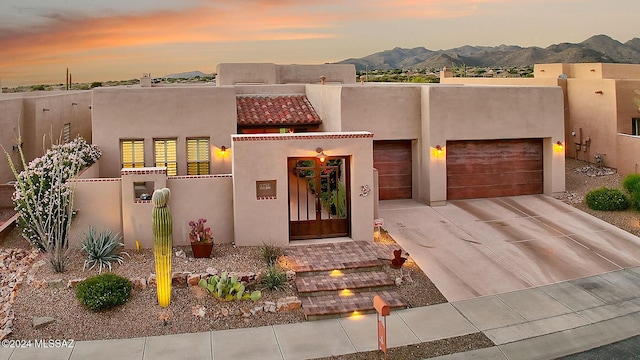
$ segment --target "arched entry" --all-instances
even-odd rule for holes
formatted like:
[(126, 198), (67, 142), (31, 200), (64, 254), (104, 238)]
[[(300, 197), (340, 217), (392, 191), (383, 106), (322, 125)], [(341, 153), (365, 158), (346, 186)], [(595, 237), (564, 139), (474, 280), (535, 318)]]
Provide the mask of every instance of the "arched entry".
[(310, 158), (288, 158), (289, 180), (289, 196), (290, 240), (322, 238), (350, 236), (350, 218), (349, 157), (329, 157), (323, 162), (315, 156)]

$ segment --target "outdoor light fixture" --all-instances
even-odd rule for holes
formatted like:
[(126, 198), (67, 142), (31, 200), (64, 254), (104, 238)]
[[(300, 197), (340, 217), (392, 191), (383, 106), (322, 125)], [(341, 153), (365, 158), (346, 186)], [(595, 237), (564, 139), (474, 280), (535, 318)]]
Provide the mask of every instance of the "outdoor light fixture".
[(224, 146), (221, 146), (220, 151), (221, 151), (221, 155), (223, 156), (225, 155), (227, 150), (226, 146), (222, 145)]
[(436, 145), (436, 147), (435, 148), (438, 155), (441, 155), (443, 151), (442, 147), (440, 145)]
[(45, 112), (49, 111), (51, 110), (47, 108), (43, 108), (42, 111)]
[(596, 94), (602, 95), (603, 93), (603, 91), (602, 90), (599, 90), (595, 91), (595, 95)]
[(324, 163), (327, 157), (328, 156), (324, 153), (322, 148), (320, 147), (319, 146), (316, 150), (317, 153), (316, 158), (322, 163)]
[(70, 105), (75, 106), (77, 106), (79, 104), (75, 102), (71, 102), (73, 103)]
[(563, 143), (561, 141), (557, 141), (555, 144), (561, 149), (563, 148)]

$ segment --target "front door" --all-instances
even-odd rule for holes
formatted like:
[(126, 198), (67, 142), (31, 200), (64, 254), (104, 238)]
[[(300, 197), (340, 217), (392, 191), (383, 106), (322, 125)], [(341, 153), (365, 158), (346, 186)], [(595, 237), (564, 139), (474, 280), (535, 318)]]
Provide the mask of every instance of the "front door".
[(338, 237), (350, 236), (350, 213), (349, 162), (347, 157), (331, 157), (322, 162), (316, 157), (310, 158), (288, 158), (289, 179), (290, 225), (290, 240)]

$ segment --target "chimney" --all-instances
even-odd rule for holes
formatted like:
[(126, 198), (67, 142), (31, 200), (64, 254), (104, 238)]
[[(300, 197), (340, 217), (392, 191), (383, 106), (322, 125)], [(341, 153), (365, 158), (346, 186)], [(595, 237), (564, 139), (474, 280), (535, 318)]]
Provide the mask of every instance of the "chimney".
[(141, 87), (151, 87), (151, 77), (150, 73), (143, 73), (143, 75), (140, 80), (140, 83)]

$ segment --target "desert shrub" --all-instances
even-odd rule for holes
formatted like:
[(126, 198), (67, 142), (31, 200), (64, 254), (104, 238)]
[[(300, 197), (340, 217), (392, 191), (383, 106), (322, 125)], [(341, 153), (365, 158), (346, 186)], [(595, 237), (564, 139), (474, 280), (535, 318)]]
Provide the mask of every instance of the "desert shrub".
[(76, 295), (80, 302), (89, 309), (94, 311), (98, 311), (107, 309), (124, 304), (129, 299), (132, 288), (132, 283), (126, 278), (110, 273), (106, 273), (90, 277), (76, 285)]
[(286, 275), (277, 265), (274, 264), (269, 266), (267, 270), (262, 276), (260, 280), (260, 283), (264, 288), (277, 290), (282, 288), (287, 282)]
[[(33, 246), (46, 253), (49, 261), (56, 272), (64, 272), (68, 246), (67, 242), (73, 211), (73, 189), (66, 181), (77, 175), (80, 170), (93, 164), (100, 157), (101, 151), (96, 147), (89, 144), (83, 139), (79, 137), (65, 144), (55, 144), (42, 156), (27, 163), (22, 147), (18, 146), (20, 158), (20, 163), (16, 165), (9, 154), (5, 152), (11, 169), (16, 179), (15, 190), (12, 199), (15, 204), (15, 210), (19, 213), (18, 225), (23, 235)], [(18, 173), (20, 167), (25, 170)], [(21, 144), (20, 136), (17, 143)]]
[(111, 263), (115, 261), (121, 264), (124, 259), (123, 255), (129, 255), (125, 252), (118, 251), (118, 248), (125, 245), (119, 241), (121, 235), (117, 234), (113, 235), (111, 230), (102, 230), (98, 231), (93, 227), (90, 226), (85, 236), (85, 240), (82, 244), (82, 249), (86, 254), (83, 270), (87, 268), (92, 269), (97, 265), (99, 268), (99, 273), (101, 273), (103, 267), (107, 267), (111, 270)]
[(640, 211), (640, 174), (630, 174), (625, 177), (622, 184), (625, 189), (630, 195), (630, 206), (639, 211)]
[(606, 188), (605, 187), (593, 190), (587, 193), (585, 199), (588, 206), (593, 210), (610, 211), (616, 211), (628, 209), (629, 204), (625, 195), (621, 190)]
[(263, 243), (260, 248), (261, 257), (265, 262), (268, 266), (275, 264), (280, 256), (284, 255), (284, 252), (282, 248), (276, 245), (272, 244)]

